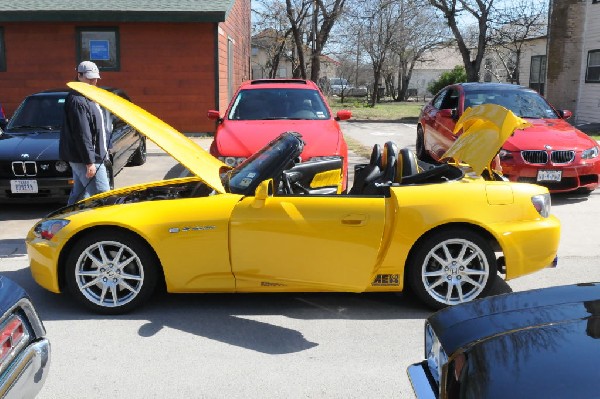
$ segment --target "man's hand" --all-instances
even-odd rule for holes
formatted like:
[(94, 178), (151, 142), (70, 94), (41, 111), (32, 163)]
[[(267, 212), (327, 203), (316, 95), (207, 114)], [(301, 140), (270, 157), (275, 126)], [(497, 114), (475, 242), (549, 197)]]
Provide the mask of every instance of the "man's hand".
[(95, 164), (91, 163), (93, 164), (87, 164), (86, 167), (87, 168), (86, 173), (86, 177), (89, 179), (93, 178), (95, 176), (96, 172), (96, 168)]

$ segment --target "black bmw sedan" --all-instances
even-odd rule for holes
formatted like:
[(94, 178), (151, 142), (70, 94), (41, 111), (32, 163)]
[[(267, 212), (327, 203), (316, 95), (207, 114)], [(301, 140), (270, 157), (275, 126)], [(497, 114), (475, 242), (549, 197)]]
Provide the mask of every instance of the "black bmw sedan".
[[(39, 92), (26, 97), (11, 117), (4, 131), (0, 131), (0, 202), (47, 202), (66, 203), (73, 184), (72, 172), (68, 163), (59, 159), (59, 138), (63, 117), (64, 103), (69, 91), (62, 89)], [(144, 164), (146, 160), (146, 144), (145, 137), (123, 121), (105, 110), (105, 119), (110, 139), (109, 161), (107, 165), (111, 187), (114, 187), (114, 177), (126, 166), (135, 166)], [(122, 90), (111, 88), (104, 88), (125, 98), (130, 100)]]

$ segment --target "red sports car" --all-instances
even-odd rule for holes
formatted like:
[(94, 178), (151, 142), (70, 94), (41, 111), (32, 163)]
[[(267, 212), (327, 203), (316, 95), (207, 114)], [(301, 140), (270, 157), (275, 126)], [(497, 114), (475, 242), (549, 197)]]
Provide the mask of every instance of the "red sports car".
[(327, 157), (339, 157), (342, 162), (342, 183), (339, 189), (345, 192), (347, 183), (348, 148), (338, 122), (351, 118), (351, 111), (341, 110), (334, 116), (318, 86), (309, 80), (295, 79), (261, 79), (248, 81), (242, 84), (234, 96), (223, 117), (215, 110), (208, 111), (208, 118), (217, 121), (217, 129), (209, 152), (228, 165), (235, 166), (284, 132), (295, 131), (301, 134), (306, 144), (301, 155), (302, 161)]
[(460, 83), (448, 86), (439, 92), (422, 110), (417, 129), (416, 149), (419, 159), (438, 161), (445, 152), (456, 139), (453, 130), (457, 120), (466, 108), (486, 103), (498, 104), (527, 120), (532, 126), (515, 132), (504, 144), (499, 154), (503, 173), (509, 180), (539, 184), (547, 187), (552, 192), (563, 192), (577, 190), (588, 193), (598, 187), (600, 170), (599, 146), (597, 142), (565, 121), (573, 114), (567, 110), (557, 111), (540, 95), (535, 91), (519, 85), (496, 83)]

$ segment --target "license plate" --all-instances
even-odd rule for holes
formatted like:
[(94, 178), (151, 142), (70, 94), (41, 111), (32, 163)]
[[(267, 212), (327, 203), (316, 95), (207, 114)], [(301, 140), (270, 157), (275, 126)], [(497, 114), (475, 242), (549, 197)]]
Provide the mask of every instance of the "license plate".
[(537, 182), (541, 182), (550, 181), (560, 182), (561, 180), (562, 175), (562, 171), (550, 170), (539, 170), (537, 174)]
[(10, 180), (11, 187), (11, 191), (13, 194), (32, 193), (38, 193), (38, 185), (36, 180)]

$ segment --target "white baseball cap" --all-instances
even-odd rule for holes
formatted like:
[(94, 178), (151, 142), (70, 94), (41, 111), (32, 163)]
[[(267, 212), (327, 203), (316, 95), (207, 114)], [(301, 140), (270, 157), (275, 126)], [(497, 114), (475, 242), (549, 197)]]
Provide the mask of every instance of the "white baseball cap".
[(96, 64), (90, 61), (83, 61), (78, 65), (77, 70), (78, 73), (83, 73), (86, 79), (100, 79), (99, 69), (98, 68)]

